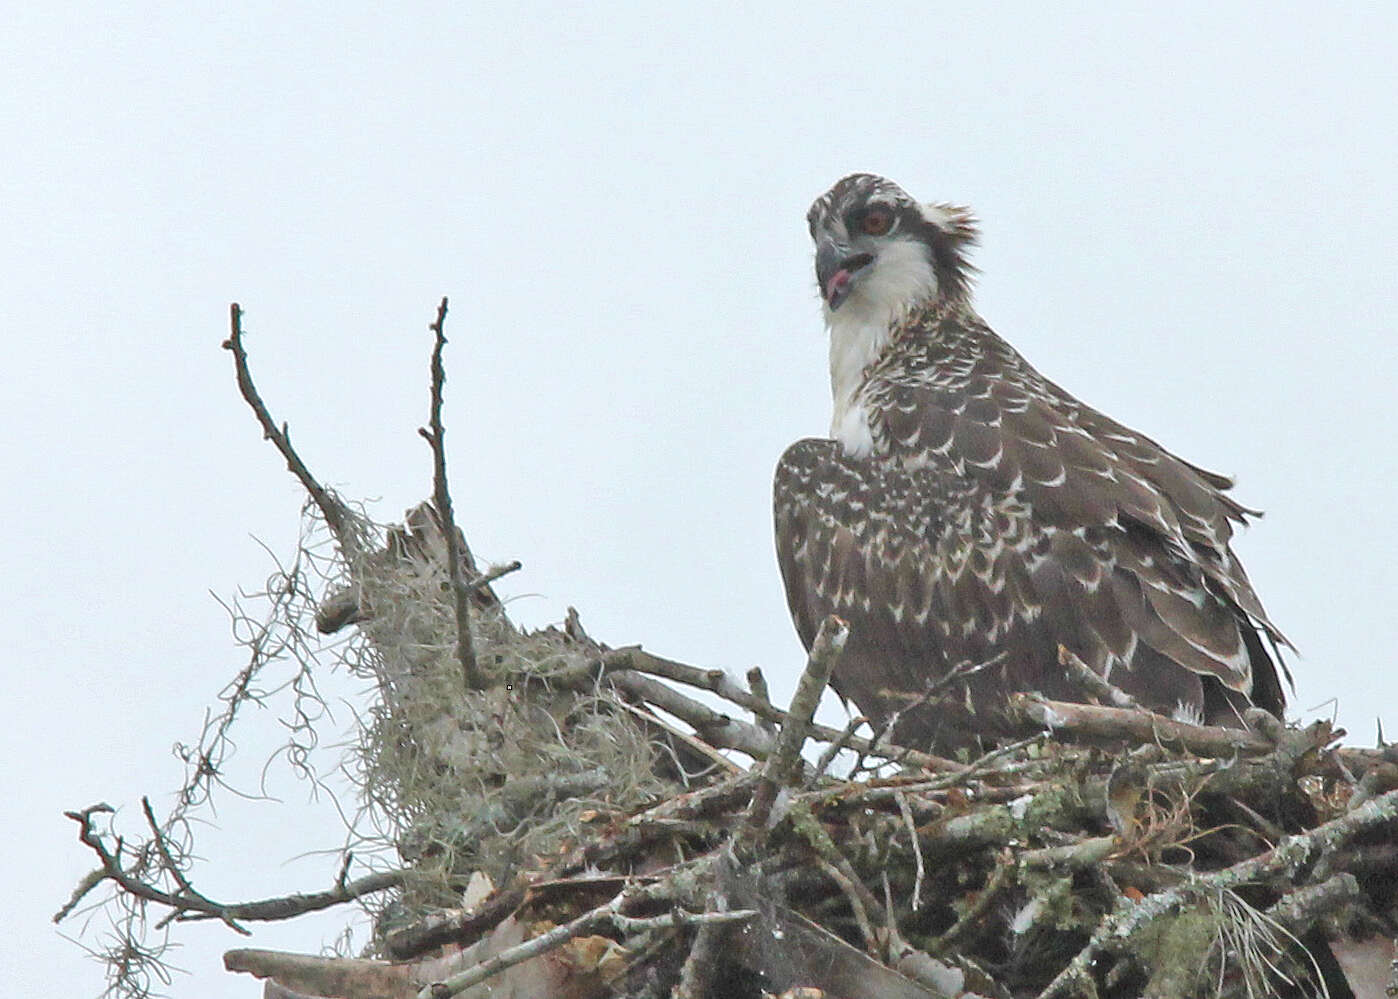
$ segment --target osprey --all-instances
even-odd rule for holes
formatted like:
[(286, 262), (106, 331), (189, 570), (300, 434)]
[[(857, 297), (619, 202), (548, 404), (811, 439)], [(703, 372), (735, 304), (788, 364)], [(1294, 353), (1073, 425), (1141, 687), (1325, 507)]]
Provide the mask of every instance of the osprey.
[(835, 613), (849, 622), (850, 636), (831, 684), (876, 724), (890, 723), (900, 743), (951, 749), (1000, 734), (1009, 693), (1034, 690), (1054, 699), (1083, 701), (1089, 693), (1060, 663), (1060, 645), (1113, 685), (1152, 709), (1187, 720), (1239, 726), (1249, 705), (1281, 715), (1284, 698), (1273, 653), (1286, 639), (1268, 618), (1230, 544), (1232, 525), (1257, 515), (1227, 495), (1232, 480), (1189, 463), (1081, 402), (1036, 371), (973, 310), (967, 252), (978, 239), (977, 223), (965, 207), (918, 203), (892, 181), (857, 173), (840, 181), (808, 211), (816, 274), (829, 336), (833, 410), (830, 439), (803, 439), (784, 452), (775, 474), (774, 500), (778, 559), (796, 629), (808, 649), (824, 616)]

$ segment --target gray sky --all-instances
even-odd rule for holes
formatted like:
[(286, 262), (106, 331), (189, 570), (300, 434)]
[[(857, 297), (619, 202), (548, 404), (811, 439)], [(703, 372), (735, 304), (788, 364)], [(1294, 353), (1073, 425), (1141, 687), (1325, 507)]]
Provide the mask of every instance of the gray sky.
[[(237, 397), (223, 340), (230, 300), (246, 307), (249, 348), (265, 394), (316, 472), (389, 519), (429, 493), (430, 463), (415, 429), (426, 420), (427, 325), (440, 295), (451, 296), (448, 420), (457, 514), (480, 555), (526, 564), (504, 587), (520, 622), (542, 626), (576, 604), (592, 634), (709, 666), (763, 666), (785, 698), (802, 659), (782, 598), (770, 541), (769, 472), (787, 442), (826, 430), (829, 386), (803, 212), (834, 179), (855, 169), (885, 173), (920, 198), (970, 203), (984, 221), (978, 308), (1049, 377), (1191, 460), (1238, 476), (1238, 496), (1269, 513), (1238, 545), (1270, 613), (1298, 644), (1296, 713), (1331, 713), (1366, 742), (1378, 716), (1397, 732), (1395, 534), (1385, 519), (1398, 469), (1392, 438), (1398, 138), (1398, 14), (1347, 15), (1306, 5), (1180, 5), (1112, 16), (1012, 3), (997, 12), (923, 3), (801, 5), (799, 16), (722, 3), (662, 18), (654, 5), (522, 12), (513, 4), (376, 9), (356, 3), (310, 12), (279, 2), (201, 13), (186, 6), (15, 7), (0, 41), (0, 206), (7, 538), (4, 824), (12, 833), (0, 958), (15, 992), (99, 992), (101, 971), (45, 922), (90, 863), (60, 811), (106, 799), (132, 818), (142, 792), (165, 808), (182, 775), (168, 748), (196, 735), (204, 707), (243, 662), (212, 591), (258, 586), (273, 566), (253, 538), (290, 553), (301, 496)], [(335, 822), (274, 768), (284, 806), (221, 803), (198, 886), (235, 899), (329, 884), (333, 857), (291, 858), (338, 842)], [(218, 953), (243, 942), (214, 927), (182, 934), (180, 995), (256, 996), (256, 983), (222, 974)], [(339, 914), (312, 926), (258, 926), (250, 946), (316, 950), (344, 919)], [(280, 729), (268, 713), (246, 728), (234, 779), (251, 788)]]

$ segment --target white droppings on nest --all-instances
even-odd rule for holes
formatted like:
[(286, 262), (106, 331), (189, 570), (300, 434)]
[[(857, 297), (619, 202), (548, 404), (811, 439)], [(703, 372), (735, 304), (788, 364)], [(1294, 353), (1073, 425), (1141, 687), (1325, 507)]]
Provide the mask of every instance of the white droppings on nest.
[(767, 826), (773, 828), (782, 821), (791, 808), (792, 800), (791, 790), (783, 786), (775, 796), (769, 815)]
[(1011, 923), (1010, 930), (1015, 935), (1021, 935), (1028, 931), (1035, 923), (1045, 903), (1042, 896), (1036, 895), (1028, 900), (1026, 904), (1019, 909)]
[(1051, 730), (1061, 727), (1066, 723), (1064, 717), (1055, 710), (1045, 704), (1042, 711), (1042, 716), (1041, 720), (1046, 727)]

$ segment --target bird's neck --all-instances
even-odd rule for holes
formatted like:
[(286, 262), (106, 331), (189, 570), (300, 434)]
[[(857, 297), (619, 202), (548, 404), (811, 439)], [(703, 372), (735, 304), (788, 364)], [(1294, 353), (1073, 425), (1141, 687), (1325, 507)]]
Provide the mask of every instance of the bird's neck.
[(866, 401), (861, 397), (871, 369), (884, 354), (912, 309), (921, 303), (911, 302), (892, 307), (874, 305), (852, 299), (846, 306), (826, 316), (830, 339), (829, 364), (833, 404), (830, 435), (841, 443), (846, 454), (853, 457), (866, 456), (873, 450), (873, 441)]

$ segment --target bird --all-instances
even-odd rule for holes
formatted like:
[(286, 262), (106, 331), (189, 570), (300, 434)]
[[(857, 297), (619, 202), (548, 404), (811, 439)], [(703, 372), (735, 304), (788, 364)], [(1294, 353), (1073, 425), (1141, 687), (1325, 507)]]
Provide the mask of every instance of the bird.
[(965, 206), (918, 202), (892, 180), (860, 172), (840, 180), (813, 203), (806, 218), (815, 248), (815, 274), (827, 331), (833, 406), (829, 437), (798, 440), (782, 454), (774, 476), (775, 541), (779, 566), (796, 631), (809, 650), (826, 615), (838, 615), (850, 629), (830, 685), (899, 745), (946, 751), (991, 744), (1015, 731), (1008, 705), (1016, 692), (1087, 703), (1095, 692), (1063, 660), (1069, 655), (1144, 708), (1187, 722), (1246, 727), (1249, 707), (1283, 716), (1286, 637), (1269, 618), (1230, 543), (1234, 528), (1261, 514), (1230, 497), (1233, 480), (1175, 456), (1151, 438), (1105, 416), (1042, 375), (980, 317), (973, 306), (971, 250), (979, 241), (979, 222)]

